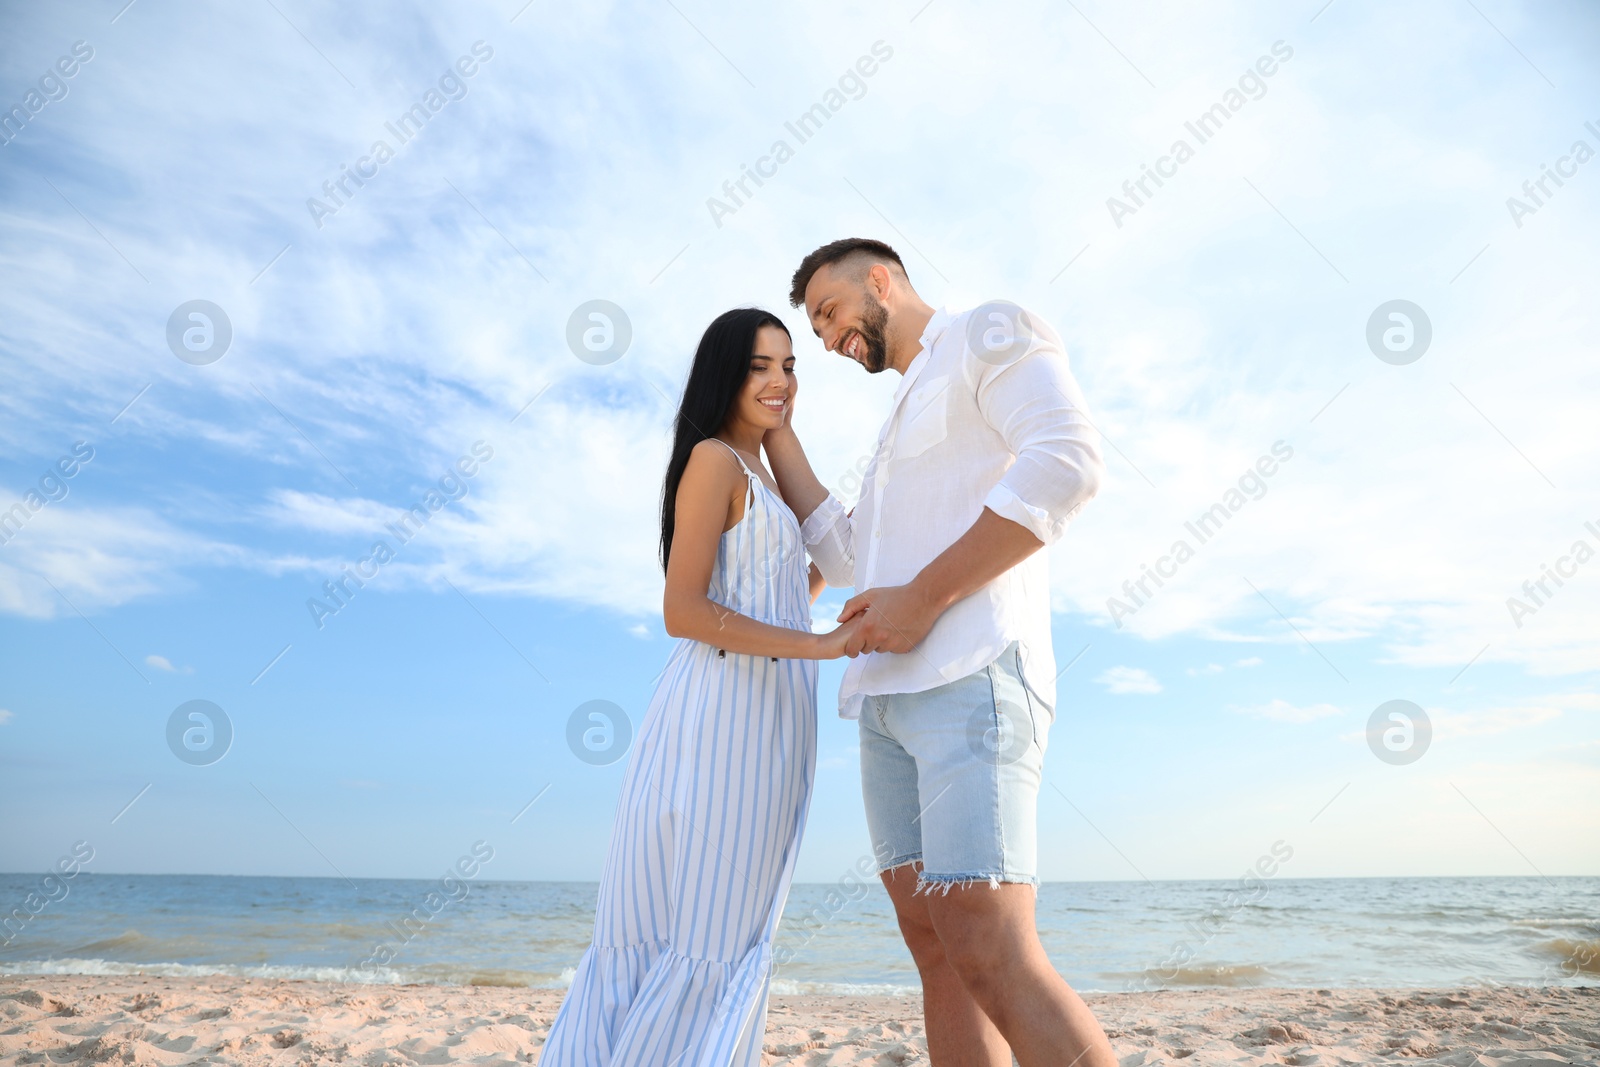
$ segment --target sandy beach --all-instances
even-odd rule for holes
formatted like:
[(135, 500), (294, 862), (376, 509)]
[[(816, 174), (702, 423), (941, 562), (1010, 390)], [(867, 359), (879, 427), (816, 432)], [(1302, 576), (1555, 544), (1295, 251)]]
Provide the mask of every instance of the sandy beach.
[[(561, 999), (558, 991), (466, 986), (361, 986), (221, 977), (79, 976), (14, 976), (0, 980), (0, 1065), (116, 1063), (133, 1065), (222, 1064), (537, 1064), (538, 1051)], [(1292, 1064), (1301, 1067), (1375, 1063), (1448, 1064), (1452, 1067), (1600, 1064), (1600, 988), (1503, 987), (1438, 990), (1365, 990), (1210, 989), (1085, 995), (1105, 1026), (1123, 1067), (1182, 1061), (1188, 1065)], [(918, 1002), (914, 997), (774, 996), (768, 1014), (765, 1065), (902, 1065), (928, 1063)]]

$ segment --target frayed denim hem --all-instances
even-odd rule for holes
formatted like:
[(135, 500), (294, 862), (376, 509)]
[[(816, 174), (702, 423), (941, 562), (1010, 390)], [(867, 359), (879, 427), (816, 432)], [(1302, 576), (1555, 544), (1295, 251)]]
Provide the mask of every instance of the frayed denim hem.
[(976, 884), (986, 881), (991, 889), (998, 889), (1001, 883), (1024, 884), (1031, 886), (1037, 895), (1039, 880), (1032, 876), (1009, 875), (1002, 873), (988, 873), (941, 875), (930, 875), (925, 872), (919, 872), (918, 882), (912, 894), (925, 893), (929, 895), (937, 888), (942, 895), (947, 895), (951, 887), (958, 886), (964, 889)]
[(921, 864), (924, 858), (920, 852), (915, 854), (892, 859), (891, 861), (879, 865), (876, 873), (881, 875), (912, 864)]

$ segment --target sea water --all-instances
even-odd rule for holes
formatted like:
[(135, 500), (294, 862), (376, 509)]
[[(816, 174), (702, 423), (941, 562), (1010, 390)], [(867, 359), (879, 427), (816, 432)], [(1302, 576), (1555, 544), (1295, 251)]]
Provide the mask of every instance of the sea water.
[[(1600, 877), (1273, 879), (1248, 893), (1230, 881), (1091, 882), (1045, 883), (1037, 893), (1037, 926), (1053, 964), (1074, 987), (1084, 991), (1213, 986), (1438, 988), (1491, 983), (1557, 985), (1600, 984)], [(417, 880), (102, 874), (85, 872), (71, 880), (69, 895), (12, 924), (0, 956), (0, 974), (74, 973), (199, 975), (218, 974), (364, 982), (564, 986), (590, 939), (597, 888), (594, 883), (473, 881), (459, 899), (441, 895), (439, 882)], [(881, 885), (794, 885), (775, 946), (775, 992), (897, 993), (916, 990), (916, 976)], [(0, 902), (8, 913), (38, 888), (39, 875), (0, 874)]]

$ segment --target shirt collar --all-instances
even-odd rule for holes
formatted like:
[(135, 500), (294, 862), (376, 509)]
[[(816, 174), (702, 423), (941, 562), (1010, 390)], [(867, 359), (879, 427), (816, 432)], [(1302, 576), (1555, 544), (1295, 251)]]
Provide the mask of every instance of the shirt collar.
[(947, 307), (941, 306), (934, 311), (920, 338), (923, 352), (929, 351), (949, 324), (954, 315)]
[(908, 365), (892, 401), (891, 409), (898, 407), (900, 401), (909, 390), (929, 360), (932, 348), (942, 335), (954, 316), (947, 307), (940, 307), (934, 311), (919, 340), (921, 350)]

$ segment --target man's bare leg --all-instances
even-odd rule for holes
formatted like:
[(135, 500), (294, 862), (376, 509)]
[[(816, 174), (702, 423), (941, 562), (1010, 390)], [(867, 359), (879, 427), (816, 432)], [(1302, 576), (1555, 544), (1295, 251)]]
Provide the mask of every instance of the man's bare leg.
[(1006, 1042), (949, 963), (929, 915), (927, 895), (912, 895), (921, 862), (885, 870), (881, 875), (893, 903), (903, 937), (918, 969), (923, 989), (925, 1029), (931, 1063), (936, 1067), (1011, 1067), (1012, 1058)]
[[(1034, 888), (1024, 883), (1000, 883), (997, 889), (983, 880), (965, 887), (937, 888), (918, 896), (937, 936), (944, 963), (958, 975), (967, 992), (993, 1023), (1022, 1067), (1118, 1067), (1118, 1062), (1100, 1025), (1079, 996), (1052, 967), (1036, 933)], [(932, 1032), (930, 1023), (930, 1056), (942, 1067), (932, 1050)]]

